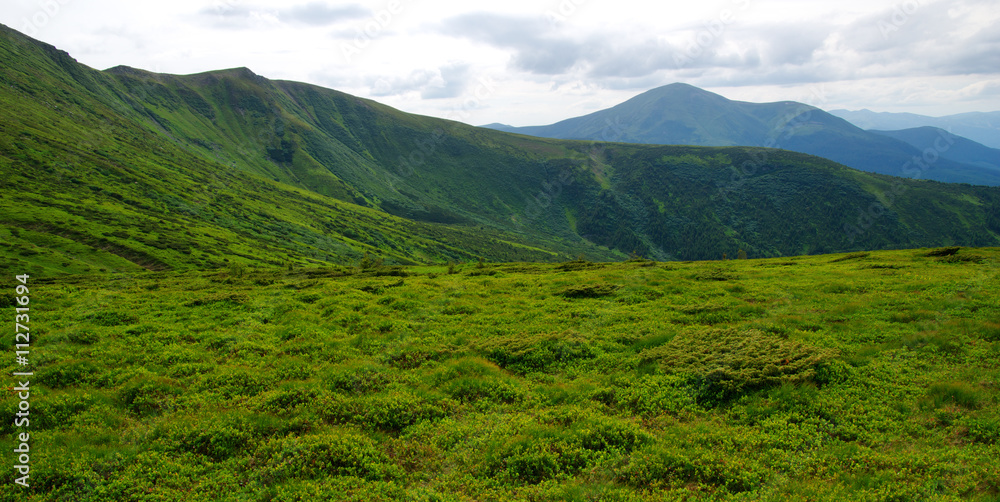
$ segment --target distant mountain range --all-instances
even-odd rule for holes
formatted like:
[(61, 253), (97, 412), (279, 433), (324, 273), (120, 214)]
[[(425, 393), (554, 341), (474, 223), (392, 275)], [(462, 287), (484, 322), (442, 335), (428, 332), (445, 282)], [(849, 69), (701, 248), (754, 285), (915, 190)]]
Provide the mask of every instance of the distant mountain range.
[(1000, 149), (1000, 111), (988, 112), (973, 112), (940, 117), (933, 117), (908, 113), (874, 112), (866, 109), (857, 111), (838, 109), (829, 112), (834, 115), (849, 121), (855, 125), (864, 129), (891, 130), (911, 129), (921, 127), (935, 127), (947, 130), (953, 134), (967, 138), (991, 148)]
[(942, 156), (931, 161), (923, 160), (925, 148), (934, 144), (918, 147), (892, 137), (867, 131), (820, 109), (797, 102), (756, 103), (740, 102), (685, 84), (676, 83), (650, 90), (611, 108), (545, 126), (514, 127), (497, 124), (485, 126), (504, 131), (549, 138), (594, 140), (649, 144), (723, 146), (759, 146), (780, 148), (820, 156), (860, 170), (888, 175), (995, 186), (1000, 185), (1000, 172), (981, 165), (964, 163)]
[(925, 126), (916, 128), (893, 131), (870, 130), (870, 132), (898, 139), (918, 148), (926, 148), (929, 144), (934, 150), (942, 158), (969, 165), (974, 165), (1000, 172), (1000, 150), (987, 147), (969, 139), (955, 135), (943, 129)]
[[(252, 264), (403, 264), (457, 261), (569, 261), (581, 255), (592, 260), (624, 260), (632, 253), (655, 259), (720, 259), (743, 250), (752, 258), (877, 249), (955, 245), (1000, 246), (1000, 188), (910, 180), (858, 171), (816, 156), (769, 148), (640, 145), (620, 143), (645, 130), (676, 130), (691, 138), (733, 138), (726, 144), (767, 144), (770, 137), (780, 146), (810, 131), (822, 135), (825, 122), (872, 142), (913, 148), (904, 141), (864, 132), (817, 110), (802, 112), (796, 103), (762, 105), (738, 104), (687, 86), (673, 86), (645, 105), (651, 110), (674, 94), (686, 95), (714, 114), (711, 122), (692, 122), (699, 114), (692, 109), (673, 123), (656, 113), (647, 113), (648, 127), (604, 116), (584, 129), (603, 138), (595, 142), (528, 137), (405, 113), (373, 101), (303, 83), (269, 80), (243, 67), (184, 76), (158, 74), (123, 66), (101, 72), (77, 63), (69, 54), (0, 25), (0, 236), (0, 271), (47, 274), (135, 270), (207, 269)], [(778, 133), (760, 132), (761, 123)]]

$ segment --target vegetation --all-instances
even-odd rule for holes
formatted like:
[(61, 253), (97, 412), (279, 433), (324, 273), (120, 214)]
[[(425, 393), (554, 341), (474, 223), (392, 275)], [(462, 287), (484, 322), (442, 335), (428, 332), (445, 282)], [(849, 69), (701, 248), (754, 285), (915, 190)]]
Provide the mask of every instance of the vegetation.
[[(446, 272), (446, 266), (405, 267), (386, 277), (375, 265), (347, 268), (248, 268), (241, 272), (151, 272), (32, 278), (35, 380), (32, 390), (32, 489), (25, 491), (3, 476), (0, 500), (191, 500), (308, 500), (995, 500), (1000, 492), (999, 318), (1000, 250), (962, 248), (686, 263), (570, 261), (562, 264), (486, 263)], [(9, 446), (18, 398), (7, 392), (0, 401), (0, 434)], [(12, 455), (0, 455), (0, 470), (11, 473)], [(3, 371), (16, 370), (8, 357)]]
[[(303, 84), (269, 81), (243, 68), (188, 76), (159, 75), (123, 67), (101, 72), (80, 65), (65, 53), (0, 26), (0, 275), (30, 274), (31, 344), (27, 367), (10, 357), (0, 359), (3, 372), (31, 371), (31, 489), (15, 485), (13, 454), (0, 454), (0, 502), (32, 500), (536, 500), (995, 500), (1000, 496), (998, 431), (1000, 247), (1000, 189), (903, 180), (863, 173), (814, 157), (770, 149), (625, 145), (529, 138), (403, 113), (373, 102)], [(0, 393), (0, 443), (8, 453), (22, 427), (13, 423), (23, 403), (17, 392)], [(0, 309), (11, 315), (20, 302), (10, 290), (0, 292)]]

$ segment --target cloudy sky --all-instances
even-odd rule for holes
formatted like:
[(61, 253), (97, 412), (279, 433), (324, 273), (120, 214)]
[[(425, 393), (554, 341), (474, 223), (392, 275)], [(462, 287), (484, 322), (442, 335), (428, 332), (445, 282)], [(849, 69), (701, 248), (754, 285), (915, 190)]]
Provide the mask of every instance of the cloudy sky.
[(452, 118), (478, 125), (497, 121), (518, 126), (546, 124), (609, 107), (651, 88), (675, 82), (690, 83), (733, 99), (761, 102), (793, 99), (827, 109), (846, 108), (942, 115), (972, 111), (1000, 111), (1000, 11), (993, 0), (722, 0), (643, 2), (624, 0), (509, 0), (498, 2), (414, 0), (337, 1), (329, 0), (177, 0), (162, 2), (109, 0), (4, 0), (0, 22), (62, 49), (93, 68), (104, 69), (121, 64), (164, 73), (184, 74), (244, 66), (265, 77), (309, 82), (379, 101), (409, 112)]

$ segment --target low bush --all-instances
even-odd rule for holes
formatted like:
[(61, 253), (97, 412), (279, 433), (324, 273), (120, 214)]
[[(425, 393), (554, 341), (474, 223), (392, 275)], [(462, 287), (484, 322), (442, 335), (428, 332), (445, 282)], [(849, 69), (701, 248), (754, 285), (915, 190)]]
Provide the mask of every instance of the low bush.
[(709, 405), (728, 401), (745, 393), (787, 382), (796, 383), (814, 380), (818, 366), (835, 355), (832, 351), (817, 348), (766, 333), (759, 330), (714, 329), (690, 331), (680, 334), (668, 343), (640, 353), (642, 359), (659, 362), (664, 370), (672, 374), (685, 376), (698, 390), (698, 399), (700, 403)]
[(387, 480), (399, 478), (403, 475), (402, 469), (392, 463), (388, 456), (370, 436), (351, 431), (334, 429), (308, 435), (273, 438), (258, 447), (251, 458), (249, 465), (259, 483), (266, 486), (292, 479), (320, 479), (332, 476), (353, 476), (371, 480)]

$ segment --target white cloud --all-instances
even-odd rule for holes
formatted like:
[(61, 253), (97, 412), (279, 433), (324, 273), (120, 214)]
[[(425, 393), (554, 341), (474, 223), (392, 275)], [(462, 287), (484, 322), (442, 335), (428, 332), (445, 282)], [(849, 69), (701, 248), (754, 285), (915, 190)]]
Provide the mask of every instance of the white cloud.
[(737, 99), (804, 100), (818, 84), (831, 90), (831, 102), (841, 107), (936, 114), (1000, 110), (1000, 33), (996, 29), (1000, 16), (993, 0), (854, 0), (803, 2), (795, 0), (725, 0), (654, 4), (637, 0), (512, 0), (490, 5), (452, 0), (431, 3), (408, 0), (295, 0), (176, 0), (172, 2), (127, 2), (120, 0), (58, 0), (59, 12), (47, 12), (37, 0), (10, 0), (0, 15), (0, 22), (64, 49), (86, 64), (100, 69), (122, 64), (170, 73), (192, 73), (244, 65), (269, 78), (305, 81), (376, 99), (409, 112), (445, 116), (468, 100), (477, 80), (488, 76), (497, 88), (467, 113), (471, 123), (502, 122), (523, 125), (547, 123), (610, 106), (650, 88), (682, 80)]

